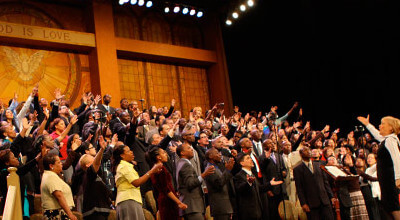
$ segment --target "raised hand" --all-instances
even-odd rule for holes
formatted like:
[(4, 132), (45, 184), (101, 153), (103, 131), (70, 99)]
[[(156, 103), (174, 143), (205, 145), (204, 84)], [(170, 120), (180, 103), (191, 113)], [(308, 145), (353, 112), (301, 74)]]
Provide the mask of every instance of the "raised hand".
[(70, 122), (73, 126), (78, 120), (78, 116), (76, 115), (75, 115), (71, 118)]
[(72, 141), (71, 147), (72, 151), (74, 151), (80, 147), (82, 142), (80, 139), (75, 139), (77, 140)]
[(162, 163), (158, 163), (154, 165), (150, 171), (151, 176), (153, 174), (159, 173), (163, 170), (161, 169), (163, 165)]
[(371, 122), (369, 122), (370, 115), (368, 114), (366, 118), (361, 116), (358, 116), (357, 119), (359, 121), (364, 125), (366, 126), (367, 125)]
[(61, 94), (61, 90), (58, 88), (56, 88), (54, 92), (55, 98), (58, 102), (60, 100), (65, 97), (64, 96), (64, 95)]
[(116, 145), (118, 141), (118, 136), (116, 132), (112, 137), (111, 140), (111, 145), (115, 146)]
[(99, 137), (99, 144), (102, 149), (106, 149), (107, 145), (107, 143), (102, 135), (100, 136)]
[(214, 166), (211, 166), (207, 167), (207, 169), (201, 174), (202, 178), (204, 178), (209, 175), (213, 174), (215, 172), (215, 168)]
[(31, 95), (33, 98), (38, 92), (39, 84), (37, 84), (33, 87)]
[(268, 159), (270, 158), (271, 154), (271, 148), (270, 150), (266, 151), (268, 150), (264, 150), (265, 157)]
[(96, 97), (94, 99), (94, 104), (97, 105), (98, 105), (99, 101), (100, 103), (101, 97), (100, 95), (96, 95)]
[(225, 164), (225, 168), (230, 171), (231, 170), (232, 170), (235, 163), (235, 162), (234, 158), (230, 158)]

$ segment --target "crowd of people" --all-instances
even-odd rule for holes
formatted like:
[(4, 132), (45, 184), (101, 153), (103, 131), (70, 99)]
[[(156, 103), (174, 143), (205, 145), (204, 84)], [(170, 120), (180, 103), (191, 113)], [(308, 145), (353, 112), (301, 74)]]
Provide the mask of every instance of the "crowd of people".
[[(283, 116), (278, 116), (278, 106), (273, 106), (265, 113), (253, 111), (243, 114), (236, 105), (232, 113), (224, 114), (224, 104), (219, 102), (207, 110), (194, 106), (185, 118), (172, 99), (170, 106), (141, 108), (136, 100), (120, 99), (120, 106), (110, 106), (112, 97), (108, 94), (101, 96), (87, 92), (82, 95), (80, 106), (73, 110), (59, 89), (54, 92), (55, 100), (47, 100), (39, 95), (39, 87), (35, 86), (27, 99), (20, 102), (17, 94), (6, 104), (1, 101), (0, 150), (0, 182), (1, 210), (3, 210), (7, 194), (7, 168), (16, 166), (20, 181), (21, 200), (24, 219), (33, 214), (34, 197), (40, 194), (44, 219), (77, 219), (73, 211), (81, 212), (84, 219), (107, 219), (111, 210), (115, 210), (117, 219), (145, 219), (145, 210), (162, 219), (195, 219), (204, 220), (207, 206), (212, 217), (217, 220), (240, 219), (296, 219), (304, 217), (311, 219), (399, 219), (400, 156), (398, 135), (400, 131), (400, 120), (393, 117), (383, 117), (379, 130), (369, 123), (369, 117), (358, 117), (360, 124), (357, 130), (343, 135), (339, 128), (331, 129), (328, 124), (322, 129), (312, 128), (311, 123), (304, 120), (301, 106), (297, 103)], [(344, 175), (335, 176), (326, 167), (337, 167)], [(155, 208), (150, 202), (155, 200)]]

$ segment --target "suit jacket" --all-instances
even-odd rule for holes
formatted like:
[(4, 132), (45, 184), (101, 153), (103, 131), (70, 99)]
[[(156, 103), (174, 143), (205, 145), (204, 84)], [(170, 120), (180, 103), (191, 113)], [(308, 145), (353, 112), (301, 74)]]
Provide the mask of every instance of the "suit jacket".
[(207, 167), (213, 165), (216, 169), (214, 173), (204, 178), (207, 186), (208, 192), (208, 198), (210, 206), (211, 214), (212, 216), (220, 214), (232, 214), (233, 212), (232, 204), (231, 204), (229, 192), (229, 185), (232, 180), (232, 176), (231, 172), (226, 169), (222, 171), (217, 167), (219, 166), (209, 163), (208, 162)]
[[(263, 151), (263, 149), (260, 155), (260, 153), (259, 153), (257, 148), (254, 142), (254, 140), (252, 140), (253, 148), (252, 150), (258, 158), (259, 157), (262, 155)], [(262, 149), (262, 146), (261, 147)]]
[[(282, 155), (279, 154), (275, 152), (271, 153), (271, 157), (269, 159), (265, 158), (264, 153), (263, 154), (261, 161), (261, 169), (266, 178), (267, 181), (269, 181), (273, 178), (275, 178), (275, 180), (282, 180), (282, 171), (287, 171), (284, 162)], [(276, 185), (278, 186), (272, 186), (272, 190), (271, 190), (275, 196), (283, 194), (281, 188), (283, 188), (283, 193), (286, 194), (286, 192), (285, 188), (280, 185)], [(272, 158), (272, 154), (276, 157), (275, 158), (275, 162)], [(266, 161), (269, 160), (269, 162)]]
[(123, 124), (120, 120), (117, 120), (113, 125), (112, 129), (111, 130), (113, 135), (116, 134), (118, 135), (118, 141), (120, 141), (124, 142), (125, 140), (126, 135), (127, 131), (127, 126)]
[(177, 164), (177, 176), (178, 190), (180, 194), (179, 199), (189, 207), (184, 210), (179, 210), (181, 216), (192, 213), (205, 213), (204, 197), (203, 196), (202, 185), (195, 170), (188, 160), (181, 158)]
[(97, 110), (98, 109), (102, 111), (104, 115), (108, 112), (108, 113), (113, 114), (115, 113), (115, 108), (114, 108), (110, 106), (109, 105), (109, 109), (107, 112), (107, 110), (103, 104), (98, 104), (97, 106)]
[(297, 191), (299, 200), (301, 205), (307, 204), (311, 209), (316, 208), (323, 206), (330, 205), (330, 200), (333, 196), (326, 174), (322, 171), (318, 162), (312, 162), (314, 174), (312, 173), (308, 167), (302, 162), (297, 166), (295, 167), (293, 172), (295, 180), (296, 190)]
[(247, 180), (247, 174), (244, 170), (240, 170), (235, 176), (233, 180), (234, 180), (235, 187), (238, 206), (238, 220), (253, 219), (261, 219), (263, 210), (262, 207), (262, 202), (260, 197), (259, 184), (256, 178), (252, 185), (250, 185)]

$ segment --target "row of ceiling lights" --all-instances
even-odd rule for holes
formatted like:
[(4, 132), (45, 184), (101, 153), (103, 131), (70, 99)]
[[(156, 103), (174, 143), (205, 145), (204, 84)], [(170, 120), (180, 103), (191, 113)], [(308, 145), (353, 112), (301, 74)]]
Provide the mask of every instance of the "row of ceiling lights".
[[(203, 11), (199, 10), (196, 10), (194, 7), (185, 5), (177, 4), (173, 4), (165, 3), (164, 12), (168, 13), (172, 12), (176, 14), (181, 13), (185, 15), (195, 16), (199, 18), (203, 16), (204, 15)], [(143, 0), (119, 0), (119, 4), (122, 5), (129, 3), (132, 5), (144, 6), (144, 5), (149, 8), (153, 6), (153, 2), (150, 0), (147, 1)]]
[(242, 13), (246, 12), (249, 9), (247, 8), (252, 8), (254, 5), (254, 0), (247, 0), (247, 2), (239, 5), (238, 7), (233, 10), (233, 11), (226, 20), (225, 23), (229, 26), (233, 24), (233, 21), (238, 19)]

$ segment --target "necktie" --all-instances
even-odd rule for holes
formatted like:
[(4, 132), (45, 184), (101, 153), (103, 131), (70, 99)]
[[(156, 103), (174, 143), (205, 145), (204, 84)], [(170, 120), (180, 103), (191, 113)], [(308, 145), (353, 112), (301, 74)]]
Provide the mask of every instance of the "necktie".
[(309, 170), (310, 168), (311, 173), (313, 173), (313, 168), (311, 163), (309, 161), (308, 166)]
[(254, 157), (255, 156), (251, 154), (251, 157), (255, 165), (256, 170), (258, 178), (261, 178), (262, 176), (262, 174), (259, 168), (259, 165), (258, 160)]
[(262, 153), (262, 147), (260, 142), (257, 143), (259, 155), (263, 154)]
[(275, 155), (274, 153), (271, 153), (271, 157), (275, 164), (276, 164), (276, 160)]

